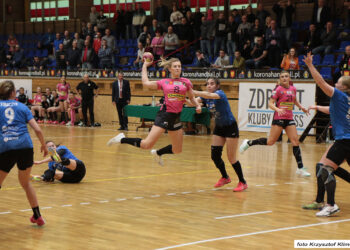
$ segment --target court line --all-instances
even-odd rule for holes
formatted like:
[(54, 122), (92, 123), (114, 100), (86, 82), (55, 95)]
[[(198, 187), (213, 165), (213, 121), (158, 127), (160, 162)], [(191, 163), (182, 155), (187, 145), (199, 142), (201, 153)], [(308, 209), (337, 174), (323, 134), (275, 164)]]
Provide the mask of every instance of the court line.
[(221, 219), (232, 218), (246, 216), (260, 214), (272, 213), (272, 211), (262, 211), (260, 212), (256, 212), (248, 213), (233, 215), (219, 217), (215, 217), (215, 219), (218, 219), (216, 220)]
[(0, 214), (9, 214), (13, 212), (10, 211), (6, 211), (8, 212), (0, 212)]
[(217, 241), (222, 240), (237, 238), (256, 235), (269, 233), (283, 231), (305, 228), (323, 225), (339, 223), (348, 222), (350, 222), (350, 219), (342, 219), (344, 220), (339, 220), (327, 222), (325, 222), (310, 224), (296, 226), (279, 228), (268, 230), (254, 232), (250, 233), (234, 235), (215, 238), (197, 241), (182, 244), (165, 247), (154, 249), (157, 250), (161, 250), (172, 249), (186, 246), (190, 246), (204, 243)]
[(90, 205), (92, 203), (88, 202), (81, 202), (80, 205)]
[(67, 205), (63, 205), (60, 207), (72, 207), (74, 205), (68, 204)]

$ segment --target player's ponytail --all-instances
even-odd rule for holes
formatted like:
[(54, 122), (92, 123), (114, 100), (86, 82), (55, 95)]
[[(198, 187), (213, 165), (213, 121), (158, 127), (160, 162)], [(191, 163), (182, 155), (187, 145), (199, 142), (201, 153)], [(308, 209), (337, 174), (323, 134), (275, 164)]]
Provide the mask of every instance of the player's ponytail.
[(182, 62), (177, 58), (171, 58), (168, 60), (167, 60), (163, 58), (161, 58), (159, 63), (158, 64), (159, 67), (163, 67), (165, 71), (166, 70), (169, 69), (174, 62)]
[(13, 82), (14, 81), (6, 80), (8, 81), (1, 82), (0, 85), (0, 100), (8, 100), (11, 96), (11, 95), (15, 90), (15, 86)]

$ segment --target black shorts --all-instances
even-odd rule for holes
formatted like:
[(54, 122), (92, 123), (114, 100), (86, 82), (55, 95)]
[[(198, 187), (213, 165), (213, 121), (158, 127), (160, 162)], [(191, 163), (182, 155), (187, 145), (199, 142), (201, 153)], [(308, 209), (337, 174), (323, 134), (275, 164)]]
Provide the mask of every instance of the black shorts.
[(180, 117), (181, 113), (170, 113), (163, 110), (160, 110), (157, 114), (156, 118), (155, 119), (154, 125), (170, 131), (174, 131), (178, 130), (182, 128), (182, 124), (180, 120)]
[(276, 125), (282, 127), (284, 130), (287, 126), (296, 125), (295, 121), (293, 120), (277, 119), (278, 120), (273, 120), (272, 123), (272, 125)]
[(350, 166), (350, 139), (344, 139), (342, 140), (336, 140), (329, 150), (327, 154), (326, 158), (332, 161), (339, 166), (340, 165), (346, 160)]
[(231, 124), (232, 125), (224, 126), (218, 126), (216, 125), (214, 129), (213, 134), (221, 137), (228, 138), (239, 138), (239, 131), (238, 126), (236, 121)]
[(63, 176), (60, 180), (61, 182), (66, 183), (79, 183), (84, 177), (86, 173), (86, 169), (84, 164), (82, 161), (76, 160), (77, 165), (75, 170), (74, 171), (64, 172)]
[(25, 148), (27, 149), (23, 149), (13, 150), (7, 151), (0, 154), (0, 170), (5, 171), (3, 172), (9, 173), (10, 171), (14, 166), (16, 163), (19, 170), (25, 170), (28, 168), (32, 167), (33, 163), (33, 157), (34, 153), (33, 148)]

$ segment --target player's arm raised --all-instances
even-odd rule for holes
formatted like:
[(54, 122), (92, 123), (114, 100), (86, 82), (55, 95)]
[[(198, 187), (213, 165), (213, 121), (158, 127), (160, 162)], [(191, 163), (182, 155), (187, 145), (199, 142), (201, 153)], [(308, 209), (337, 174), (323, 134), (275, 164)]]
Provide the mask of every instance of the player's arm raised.
[(142, 84), (147, 87), (152, 89), (156, 89), (158, 88), (157, 81), (150, 81), (148, 77), (148, 73), (147, 68), (153, 64), (153, 61), (149, 62), (148, 63), (145, 59), (143, 66), (142, 67), (142, 73), (141, 71), (142, 77)]

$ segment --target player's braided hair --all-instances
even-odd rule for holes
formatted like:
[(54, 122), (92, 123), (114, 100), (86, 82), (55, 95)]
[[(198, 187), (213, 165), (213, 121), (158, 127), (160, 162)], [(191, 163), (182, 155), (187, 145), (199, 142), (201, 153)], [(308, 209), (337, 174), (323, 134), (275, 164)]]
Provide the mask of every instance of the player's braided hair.
[(13, 82), (14, 81), (6, 80), (8, 81), (1, 82), (0, 85), (0, 99), (3, 100), (8, 100), (11, 96), (12, 92), (15, 91), (15, 86)]

